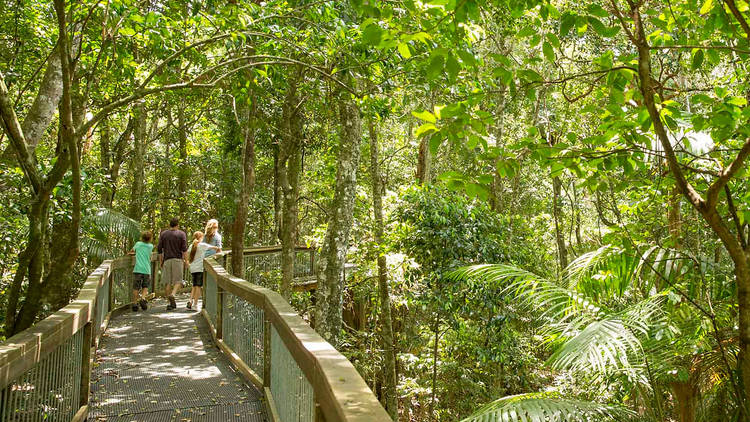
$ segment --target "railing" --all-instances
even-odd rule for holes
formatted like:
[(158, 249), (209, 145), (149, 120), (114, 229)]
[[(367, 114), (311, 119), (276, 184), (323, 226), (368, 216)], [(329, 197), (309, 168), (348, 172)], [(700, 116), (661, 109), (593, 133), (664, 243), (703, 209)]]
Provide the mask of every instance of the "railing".
[[(281, 246), (267, 246), (248, 248), (243, 251), (243, 274), (232, 274), (252, 283), (271, 288), (276, 286), (280, 279), (281, 275)], [(315, 248), (300, 246), (296, 246), (295, 251), (294, 278), (298, 280), (302, 280), (314, 276), (315, 260)], [(225, 267), (230, 274), (232, 273), (232, 267), (231, 263), (233, 256), (229, 253), (226, 257), (226, 263)]]
[[(278, 293), (229, 274), (219, 262), (223, 257), (205, 260), (205, 307), (202, 313), (208, 322), (215, 342), (245, 377), (265, 392), (269, 417), (274, 421), (287, 422), (390, 421), (389, 417), (369, 388), (348, 360), (310, 328)], [(243, 260), (257, 260), (259, 256), (272, 254), (267, 249), (262, 251), (245, 250)], [(308, 261), (310, 271), (314, 268), (312, 261)], [(226, 254), (227, 262), (232, 254)], [(245, 264), (246, 274), (249, 267)]]
[(58, 421), (82, 421), (87, 417), (88, 405), (91, 354), (113, 314), (125, 309), (130, 300), (132, 279), (132, 257), (123, 257), (103, 262), (86, 280), (78, 295), (70, 304), (29, 328), (0, 344), (0, 422), (13, 421), (47, 422)]
[[(268, 289), (230, 275), (219, 262), (232, 257), (229, 252), (205, 261), (206, 278), (203, 316), (208, 320), (215, 342), (245, 377), (265, 392), (269, 415), (273, 421), (289, 422), (388, 421), (388, 415), (348, 360), (312, 330), (280, 295)], [(83, 421), (87, 418), (91, 357), (111, 317), (128, 309), (131, 299), (133, 258), (122, 257), (101, 264), (86, 280), (78, 295), (69, 305), (0, 344), (0, 422), (23, 422)], [(257, 274), (255, 263), (274, 260), (280, 249), (271, 247), (244, 250), (246, 273)], [(314, 254), (309, 248), (298, 248), (294, 276), (303, 277), (314, 269)], [(152, 260), (152, 292), (158, 284), (159, 272), (156, 263)]]

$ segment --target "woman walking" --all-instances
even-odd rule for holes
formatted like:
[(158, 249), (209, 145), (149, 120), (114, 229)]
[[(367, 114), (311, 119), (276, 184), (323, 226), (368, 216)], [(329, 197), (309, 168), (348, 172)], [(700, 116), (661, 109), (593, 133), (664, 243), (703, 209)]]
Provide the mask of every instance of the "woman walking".
[(218, 252), (221, 252), (222, 244), (222, 237), (218, 230), (219, 228), (218, 221), (215, 219), (210, 219), (206, 224), (204, 232), (204, 242), (212, 246), (216, 247), (216, 249), (208, 249), (205, 253), (205, 257), (211, 256)]

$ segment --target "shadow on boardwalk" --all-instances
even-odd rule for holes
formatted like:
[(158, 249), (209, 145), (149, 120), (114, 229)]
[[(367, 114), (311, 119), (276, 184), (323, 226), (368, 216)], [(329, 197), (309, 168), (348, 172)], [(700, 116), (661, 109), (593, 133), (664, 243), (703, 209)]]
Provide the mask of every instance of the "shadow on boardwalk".
[(150, 303), (147, 311), (129, 312), (112, 320), (101, 341), (92, 373), (90, 421), (169, 421), (188, 422), (211, 421), (243, 421), (262, 422), (266, 420), (262, 396), (254, 387), (247, 385), (213, 344), (206, 324), (198, 313), (185, 309), (185, 297), (178, 301), (178, 310), (165, 312), (166, 301), (160, 300)]

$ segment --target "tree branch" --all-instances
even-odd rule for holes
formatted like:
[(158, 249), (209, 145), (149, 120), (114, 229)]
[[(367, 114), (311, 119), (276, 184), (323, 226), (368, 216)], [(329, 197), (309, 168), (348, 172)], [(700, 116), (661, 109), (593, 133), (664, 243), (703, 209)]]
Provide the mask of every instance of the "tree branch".
[(744, 162), (750, 154), (750, 139), (747, 139), (737, 155), (730, 165), (720, 173), (720, 175), (718, 179), (714, 181), (708, 189), (706, 195), (706, 205), (709, 207), (714, 207), (718, 200), (719, 193), (733, 176), (744, 166)]
[(35, 157), (29, 152), (21, 125), (10, 101), (9, 93), (5, 84), (2, 72), (0, 72), (0, 121), (5, 132), (8, 134), (11, 145), (15, 151), (20, 165), (35, 192), (39, 191), (41, 187), (41, 178), (38, 173), (37, 168), (37, 163)]

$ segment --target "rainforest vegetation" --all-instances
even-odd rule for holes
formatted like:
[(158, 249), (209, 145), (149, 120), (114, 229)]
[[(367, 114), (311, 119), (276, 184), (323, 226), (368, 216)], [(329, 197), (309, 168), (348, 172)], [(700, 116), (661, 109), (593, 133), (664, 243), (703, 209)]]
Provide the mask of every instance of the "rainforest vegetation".
[[(226, 249), (282, 244), (282, 266), (274, 285), (315, 329), (349, 358), (395, 421), (750, 421), (750, 4), (744, 0), (182, 0), (0, 0), (0, 326), (6, 339), (67, 304), (100, 261), (127, 253), (142, 229), (159, 233), (175, 215), (189, 234), (210, 218), (218, 218)], [(315, 246), (317, 290), (305, 293), (291, 292), (295, 245)]]

